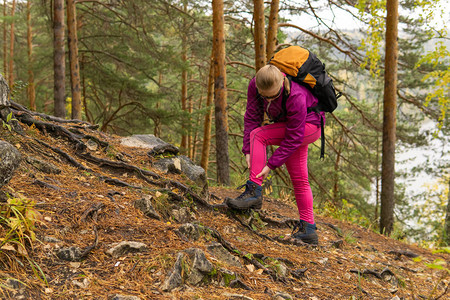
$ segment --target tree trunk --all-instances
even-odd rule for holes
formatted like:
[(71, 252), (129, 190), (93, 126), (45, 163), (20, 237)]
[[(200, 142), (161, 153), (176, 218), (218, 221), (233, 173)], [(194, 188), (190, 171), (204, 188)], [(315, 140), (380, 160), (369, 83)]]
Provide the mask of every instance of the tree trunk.
[(224, 9), (223, 0), (213, 0), (213, 38), (214, 60), (214, 75), (215, 73), (214, 86), (215, 116), (216, 134), (216, 149), (217, 171), (217, 178), (218, 184), (230, 185), (229, 170), (228, 136), (227, 103), (226, 76), (225, 47), (224, 16)]
[(211, 107), (213, 98), (214, 78), (214, 69), (213, 56), (211, 56), (210, 63), (210, 67), (208, 79), (207, 95), (206, 106), (208, 109), (205, 114), (204, 129), (203, 142), (202, 149), (201, 162), (201, 166), (207, 174), (210, 148), (211, 136), (211, 131), (212, 109)]
[[(15, 39), (14, 28), (14, 21), (11, 22), (10, 39), (9, 65), (8, 80), (8, 84), (11, 90), (13, 91), (14, 77), (13, 75), (14, 67), (13, 61), (14, 57), (14, 43)], [(14, 17), (15, 13), (16, 6), (16, 2), (17, 1), (13, 0), (12, 4), (11, 17)]]
[(82, 111), (81, 106), (80, 74), (79, 69), (78, 49), (77, 30), (76, 11), (75, 0), (67, 0), (67, 15), (68, 37), (69, 52), (70, 68), (71, 88), (72, 96), (72, 119), (81, 120), (81, 115)]
[(35, 95), (34, 78), (34, 74), (32, 68), (33, 64), (32, 57), (32, 36), (31, 13), (31, 4), (30, 0), (27, 0), (27, 37), (28, 59), (28, 97), (31, 111), (32, 110), (36, 110)]
[(446, 213), (445, 224), (444, 231), (445, 229), (444, 236), (444, 241), (447, 246), (450, 246), (450, 179), (448, 183), (449, 184), (448, 197), (447, 211)]
[[(156, 116), (153, 121), (154, 121), (154, 134), (156, 137), (160, 137), (161, 135), (161, 120), (160, 118)], [(161, 88), (163, 76), (162, 75), (162, 71), (159, 71), (159, 76), (158, 83), (159, 89)], [(157, 111), (160, 107), (160, 101), (157, 101), (156, 106)]]
[(54, 48), (54, 115), (57, 117), (64, 118), (66, 117), (65, 96), (65, 51), (64, 40), (65, 36), (64, 15), (64, 0), (54, 0), (53, 5), (53, 22), (54, 42), (53, 40)]
[(392, 232), (394, 220), (394, 211), (395, 199), (394, 195), (395, 175), (395, 152), (396, 130), (396, 106), (397, 84), (397, 68), (398, 46), (397, 38), (398, 36), (398, 0), (387, 0), (387, 7), (386, 32), (386, 37), (385, 41), (386, 45), (385, 72), (383, 122), (383, 134), (382, 157), (382, 178), (381, 201), (380, 232), (388, 236)]
[(341, 201), (338, 202), (339, 184), (339, 171), (341, 156), (344, 138), (344, 133), (342, 132), (340, 139), (339, 145), (342, 145), (337, 147), (336, 146), (337, 151), (336, 155), (336, 159), (334, 168), (335, 174), (334, 179), (333, 196), (333, 200), (336, 207), (341, 207)]
[(93, 123), (93, 119), (92, 116), (89, 111), (87, 103), (86, 90), (86, 86), (84, 69), (85, 65), (85, 57), (84, 52), (81, 56), (80, 69), (81, 80), (82, 96), (83, 106), (86, 119), (89, 123)]
[(254, 0), (254, 19), (255, 25), (254, 32), (255, 54), (255, 66), (257, 71), (266, 64), (265, 45), (265, 28), (264, 5), (264, 0)]
[(7, 72), (8, 68), (7, 63), (7, 24), (6, 20), (7, 12), (7, 5), (6, 0), (4, 0), (3, 3), (3, 18), (4, 16), (3, 25), (3, 75), (6, 79), (7, 75), (8, 77)]
[[(188, 110), (187, 106), (187, 98), (188, 96), (187, 89), (188, 73), (186, 68), (187, 64), (187, 37), (183, 34), (181, 39), (182, 47), (182, 56), (183, 68), (181, 76), (181, 104), (183, 112), (185, 112)], [(181, 152), (186, 155), (189, 155), (188, 142), (188, 137), (186, 132), (187, 128), (186, 124), (184, 124), (183, 129), (182, 138), (180, 147)], [(182, 123), (185, 123), (184, 118)]]
[[(192, 159), (195, 163), (197, 160), (196, 158), (197, 154), (197, 148), (199, 131), (196, 129), (201, 127), (201, 115), (197, 115), (195, 125), (195, 129), (196, 127), (195, 133), (193, 137), (192, 148)], [(203, 100), (203, 95), (201, 95), (199, 100), (197, 109), (199, 112), (202, 108)]]
[(188, 157), (192, 159), (193, 159), (193, 149), (192, 136), (193, 122), (192, 118), (193, 106), (193, 102), (192, 97), (189, 97), (188, 100), (188, 104), (189, 122), (189, 127), (187, 138), (188, 152)]
[(277, 42), (278, 22), (278, 20), (279, 0), (272, 0), (271, 4), (267, 36), (267, 42), (266, 51), (267, 55), (266, 57), (266, 61), (268, 61), (273, 57), (276, 47)]
[[(379, 140), (379, 134), (377, 131), (376, 146), (376, 165), (377, 169), (376, 182), (376, 201), (374, 217), (375, 222), (378, 222), (379, 218), (380, 197), (380, 180), (379, 163), (380, 159)], [(377, 111), (379, 114), (379, 108), (378, 106)]]

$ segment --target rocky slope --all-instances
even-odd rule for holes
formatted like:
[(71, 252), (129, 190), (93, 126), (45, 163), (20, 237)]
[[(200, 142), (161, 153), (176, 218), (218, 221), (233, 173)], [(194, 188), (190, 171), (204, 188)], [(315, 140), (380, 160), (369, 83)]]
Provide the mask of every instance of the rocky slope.
[[(262, 210), (239, 213), (222, 204), (226, 196), (238, 196), (239, 191), (216, 187), (207, 187), (203, 173), (188, 160), (176, 154), (177, 149), (162, 143), (129, 144), (119, 137), (101, 133), (93, 126), (84, 122), (70, 123), (31, 114), (22, 108), (15, 106), (15, 117), (23, 129), (21, 133), (0, 130), (0, 139), (14, 145), (23, 156), (20, 165), (8, 183), (2, 187), (2, 202), (12, 197), (33, 200), (41, 215), (36, 226), (37, 241), (27, 247), (27, 253), (46, 279), (42, 280), (32, 271), (31, 264), (12, 248), (1, 248), (1, 292), (3, 298), (24, 299), (448, 299), (448, 254), (435, 253), (382, 236), (367, 229), (323, 216), (316, 216), (320, 240), (318, 248), (290, 240), (291, 229), (297, 216), (295, 205), (266, 197)], [(438, 259), (442, 268), (437, 269), (427, 266)]]

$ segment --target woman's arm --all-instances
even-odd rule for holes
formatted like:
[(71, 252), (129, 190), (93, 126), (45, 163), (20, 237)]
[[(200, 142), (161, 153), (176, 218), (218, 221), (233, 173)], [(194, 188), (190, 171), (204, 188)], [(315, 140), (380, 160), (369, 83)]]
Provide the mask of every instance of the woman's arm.
[(250, 152), (250, 132), (260, 126), (263, 121), (264, 113), (263, 108), (263, 104), (262, 99), (257, 99), (258, 95), (256, 90), (255, 77), (250, 82), (248, 87), (247, 96), (247, 102), (246, 111), (244, 117), (244, 133), (242, 153), (249, 154)]

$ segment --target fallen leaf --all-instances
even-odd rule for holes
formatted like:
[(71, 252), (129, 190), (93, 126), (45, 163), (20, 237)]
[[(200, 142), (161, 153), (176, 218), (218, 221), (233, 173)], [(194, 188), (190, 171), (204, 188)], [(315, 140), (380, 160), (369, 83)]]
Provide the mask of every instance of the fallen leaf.
[(71, 267), (75, 269), (79, 268), (81, 265), (81, 263), (79, 262), (71, 262), (69, 263), (70, 267)]
[(250, 265), (246, 265), (246, 267), (251, 273), (255, 271), (255, 266), (252, 264), (248, 264)]
[(256, 274), (261, 275), (262, 274), (264, 270), (263, 269), (259, 269), (255, 271)]

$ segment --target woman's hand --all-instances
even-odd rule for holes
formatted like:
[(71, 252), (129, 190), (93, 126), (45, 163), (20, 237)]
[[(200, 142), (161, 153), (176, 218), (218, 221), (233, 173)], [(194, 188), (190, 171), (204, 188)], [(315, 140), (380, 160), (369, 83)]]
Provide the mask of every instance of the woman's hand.
[(267, 176), (271, 169), (266, 165), (261, 172), (262, 173), (260, 173), (255, 177), (258, 178), (262, 177), (263, 179), (264, 180)]
[(250, 170), (250, 154), (246, 154), (245, 156), (247, 165)]

